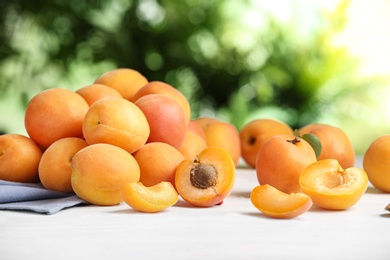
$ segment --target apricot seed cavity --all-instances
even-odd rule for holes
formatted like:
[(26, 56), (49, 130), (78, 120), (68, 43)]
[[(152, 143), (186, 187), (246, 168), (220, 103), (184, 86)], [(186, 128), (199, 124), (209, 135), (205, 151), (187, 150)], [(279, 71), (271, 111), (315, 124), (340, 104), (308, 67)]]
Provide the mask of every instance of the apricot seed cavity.
[(217, 179), (217, 172), (214, 166), (209, 164), (205, 164), (201, 163), (196, 160), (195, 161), (190, 173), (190, 178), (192, 185), (198, 188), (202, 189), (206, 189), (210, 187), (214, 187), (216, 185)]

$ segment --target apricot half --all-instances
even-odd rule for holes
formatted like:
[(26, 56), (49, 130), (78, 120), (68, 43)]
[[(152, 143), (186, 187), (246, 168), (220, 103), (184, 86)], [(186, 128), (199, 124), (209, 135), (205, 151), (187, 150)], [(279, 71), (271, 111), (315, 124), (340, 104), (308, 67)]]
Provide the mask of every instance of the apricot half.
[(252, 204), (265, 215), (269, 217), (276, 218), (284, 218), (282, 219), (292, 218), (296, 217), (304, 213), (310, 209), (313, 203), (310, 197), (303, 193), (294, 193), (288, 194), (280, 191), (271, 185), (266, 184), (257, 186), (251, 191), (250, 197)]
[(323, 208), (333, 210), (342, 210), (350, 207), (357, 203), (366, 190), (368, 185), (368, 179), (367, 175), (363, 169), (351, 167), (344, 170), (336, 159), (323, 159), (307, 166), (302, 172), (299, 180), (302, 190), (305, 194), (309, 195), (315, 204)]
[(178, 195), (173, 185), (169, 182), (161, 182), (155, 185), (148, 187), (144, 186), (141, 182), (133, 182), (126, 185), (123, 190), (123, 199), (125, 203), (134, 209), (138, 211), (152, 213), (161, 211), (169, 207), (174, 205), (178, 200)]
[(213, 146), (203, 149), (194, 160), (186, 159), (177, 166), (175, 179), (176, 189), (181, 197), (187, 202), (192, 205), (202, 207), (209, 207), (221, 203), (230, 193), (233, 187), (235, 179), (235, 166), (230, 154), (223, 149), (218, 147)]

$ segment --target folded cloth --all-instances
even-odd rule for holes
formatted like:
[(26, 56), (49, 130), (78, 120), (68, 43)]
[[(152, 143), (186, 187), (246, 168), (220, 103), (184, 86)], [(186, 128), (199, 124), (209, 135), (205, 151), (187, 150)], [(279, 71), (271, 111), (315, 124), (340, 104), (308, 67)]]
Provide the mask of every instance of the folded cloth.
[(32, 211), (45, 214), (53, 214), (65, 208), (66, 208), (81, 204), (88, 204), (73, 193), (67, 193), (49, 190), (44, 188), (40, 183), (20, 183), (0, 180), (0, 210), (19, 210)]

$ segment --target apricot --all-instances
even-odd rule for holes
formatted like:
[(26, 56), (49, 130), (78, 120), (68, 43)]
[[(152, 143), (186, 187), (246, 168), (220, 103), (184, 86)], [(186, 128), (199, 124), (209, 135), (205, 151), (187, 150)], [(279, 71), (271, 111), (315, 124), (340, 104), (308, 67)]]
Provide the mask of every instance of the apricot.
[(243, 126), (243, 127), (239, 132), (241, 148), (241, 155), (243, 159), (250, 167), (255, 168), (257, 155), (261, 147), (270, 137), (281, 134), (293, 134), (293, 131), (291, 127), (283, 122), (273, 119), (262, 118), (253, 120)]
[(342, 210), (350, 207), (357, 203), (366, 190), (368, 185), (368, 179), (367, 175), (363, 169), (353, 167), (345, 169), (344, 170), (336, 159), (323, 159), (309, 165), (303, 170), (299, 179), (300, 184), (304, 193), (311, 197), (313, 203), (325, 209), (334, 210)]
[(26, 130), (31, 139), (44, 148), (46, 148), (59, 139), (67, 137), (83, 137), (82, 128), (84, 117), (89, 107), (86, 101), (78, 94), (68, 89), (56, 88), (52, 88), (38, 93), (30, 100), (26, 108), (24, 121)]
[(38, 171), (40, 180), (43, 186), (47, 189), (61, 192), (72, 193), (73, 191), (71, 183), (71, 176), (72, 172), (71, 163), (73, 156), (80, 150), (84, 148), (88, 145), (85, 140), (75, 137), (69, 137), (58, 140), (48, 147), (44, 152), (39, 163)]
[(340, 164), (343, 168), (346, 168), (354, 166), (355, 160), (355, 153), (353, 145), (351, 141), (345, 132), (341, 128), (325, 124), (314, 123), (305, 126), (299, 129), (299, 134), (313, 134), (317, 136), (320, 141), (322, 146), (322, 150), (320, 154), (317, 159), (319, 160), (326, 159), (336, 159)]
[(298, 193), (302, 191), (299, 182), (299, 176), (304, 168), (317, 160), (313, 148), (303, 139), (290, 134), (273, 136), (264, 143), (257, 156), (256, 167), (256, 173), (260, 185), (268, 184), (283, 192), (288, 194), (293, 193)]
[(175, 179), (176, 189), (181, 197), (188, 203), (194, 206), (201, 207), (208, 207), (223, 203), (221, 202), (229, 195), (233, 187), (235, 180), (235, 166), (230, 154), (221, 148), (213, 146), (215, 147), (208, 147), (201, 151), (197, 157), (193, 160), (187, 159), (181, 162), (177, 167)]
[(138, 99), (135, 103), (144, 114), (150, 127), (150, 134), (147, 142), (164, 142), (176, 148), (180, 147), (183, 143), (187, 132), (187, 123), (183, 109), (177, 101), (169, 96), (161, 94), (149, 94)]
[(200, 136), (194, 132), (188, 131), (186, 135), (186, 137), (183, 143), (178, 149), (178, 151), (182, 153), (186, 159), (192, 159), (196, 157), (199, 153), (207, 147), (206, 141)]
[(303, 193), (295, 193), (287, 194), (278, 190), (270, 185), (266, 184), (257, 186), (251, 191), (250, 197), (252, 204), (260, 211), (265, 215), (272, 218), (279, 218), (284, 219), (293, 218), (298, 216), (304, 213), (310, 209), (313, 203), (310, 197)]
[(119, 147), (109, 144), (101, 143), (87, 146), (76, 153), (73, 158), (71, 165), (72, 169), (71, 180), (72, 187), (75, 193), (82, 199), (92, 204), (106, 206), (115, 205), (123, 202), (122, 190), (128, 182), (135, 182), (139, 181), (140, 175), (140, 169), (136, 161), (132, 155), (125, 150)]
[(96, 84), (102, 84), (108, 86), (117, 90), (122, 96), (124, 98), (130, 101), (138, 90), (146, 84), (148, 83), (147, 78), (138, 71), (133, 69), (127, 68), (119, 68), (107, 72), (97, 78), (94, 82)]
[(133, 153), (145, 144), (149, 136), (150, 130), (149, 125), (145, 116), (141, 110), (133, 103), (123, 98), (108, 97), (100, 100), (91, 105), (85, 116), (82, 128), (85, 139), (88, 144), (105, 143), (112, 144), (124, 149), (130, 153)]
[(140, 180), (145, 186), (152, 186), (164, 181), (171, 182), (175, 187), (175, 175), (177, 166), (182, 162), (185, 158), (177, 149), (170, 145), (162, 142), (151, 142), (153, 143), (148, 143), (143, 146), (137, 151), (133, 155), (136, 160), (137, 161), (141, 171)]
[(384, 192), (390, 193), (390, 135), (386, 134), (381, 136), (377, 138), (370, 144), (363, 157), (363, 168), (366, 172), (368, 176), (370, 183), (376, 188)]
[(191, 119), (189, 122), (187, 127), (188, 131), (190, 131), (197, 134), (201, 137), (202, 137), (202, 139), (206, 140), (206, 137), (203, 129), (200, 124), (199, 124), (194, 120)]
[(42, 151), (38, 145), (29, 137), (19, 134), (4, 134), (0, 136), (0, 179), (8, 181), (28, 183), (29, 182), (39, 182), (38, 167), (42, 155)]
[(236, 127), (232, 124), (228, 122), (212, 118), (198, 118), (194, 120), (200, 125), (204, 131), (206, 138), (206, 142), (207, 146), (216, 146), (221, 148), (228, 152), (232, 158), (236, 167), (241, 156), (241, 149), (239, 133)]
[(161, 182), (157, 184), (150, 187), (146, 187), (140, 182), (131, 182), (126, 185), (123, 190), (123, 194), (124, 202), (128, 205), (134, 209), (138, 211), (150, 213), (158, 212), (170, 207), (177, 203), (178, 199), (178, 195), (176, 191), (171, 182)]
[(169, 96), (176, 100), (179, 103), (183, 110), (185, 115), (186, 120), (187, 124), (190, 120), (191, 116), (191, 110), (190, 105), (187, 99), (179, 90), (175, 88), (171, 85), (167, 83), (159, 81), (151, 81), (142, 87), (136, 92), (131, 101), (135, 102), (137, 100), (142, 97), (146, 95), (153, 94), (164, 94)]
[(100, 84), (93, 84), (82, 87), (75, 91), (77, 93), (83, 97), (90, 107), (93, 103), (103, 98), (108, 97), (113, 97), (122, 98), (122, 96), (116, 89)]

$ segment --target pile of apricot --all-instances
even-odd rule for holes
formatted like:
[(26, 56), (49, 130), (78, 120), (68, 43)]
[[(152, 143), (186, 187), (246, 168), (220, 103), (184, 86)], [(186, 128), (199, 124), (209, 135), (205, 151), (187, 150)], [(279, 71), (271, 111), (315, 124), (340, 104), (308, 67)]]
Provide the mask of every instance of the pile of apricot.
[(47, 189), (69, 193), (76, 193), (79, 197), (92, 204), (99, 205), (115, 205), (124, 201), (135, 210), (147, 212), (157, 212), (177, 203), (179, 195), (190, 204), (200, 207), (207, 207), (219, 204), (230, 194), (235, 180), (235, 168), (240, 158), (239, 131), (231, 124), (217, 119), (205, 118), (191, 119), (191, 111), (189, 102), (181, 92), (169, 84), (159, 81), (149, 81), (136, 70), (125, 68), (110, 71), (100, 76), (90, 85), (81, 87), (75, 91), (61, 88), (52, 88), (38, 93), (29, 102), (26, 108), (24, 120), (27, 136), (16, 134), (7, 134), (0, 136), (0, 179), (19, 182), (40, 182)]
[(24, 120), (27, 136), (16, 134), (0, 135), (0, 179), (18, 182), (40, 182), (47, 189), (75, 194), (91, 204), (109, 206), (124, 202), (135, 210), (143, 212), (158, 212), (176, 204), (180, 197), (194, 207), (209, 207), (222, 204), (232, 191), (240, 159), (248, 167), (254, 169), (258, 181), (251, 190), (250, 199), (253, 205), (265, 215), (274, 218), (290, 218), (298, 216), (310, 209), (313, 204), (328, 210), (345, 210), (357, 203), (366, 190), (369, 180), (377, 188), (385, 192), (390, 192), (390, 135), (379, 138), (372, 143), (364, 157), (364, 169), (354, 168), (355, 154), (351, 141), (341, 128), (323, 124), (309, 124), (295, 131), (283, 122), (267, 118), (256, 119), (243, 126), (240, 131), (231, 123), (214, 118), (203, 117), (191, 118), (191, 107), (186, 97), (176, 88), (162, 81), (150, 81), (136, 70), (123, 68), (110, 71), (100, 76), (88, 86), (83, 86), (75, 91), (59, 88), (48, 89), (38, 93), (30, 100), (26, 108)]

